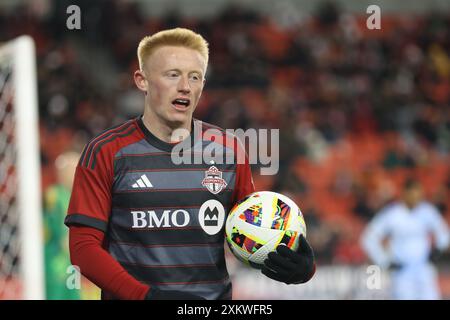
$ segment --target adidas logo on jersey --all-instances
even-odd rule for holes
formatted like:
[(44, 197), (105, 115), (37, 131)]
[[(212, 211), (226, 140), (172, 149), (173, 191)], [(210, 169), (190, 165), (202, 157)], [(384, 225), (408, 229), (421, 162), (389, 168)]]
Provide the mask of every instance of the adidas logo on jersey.
[(132, 186), (132, 188), (149, 188), (153, 187), (152, 183), (150, 181), (144, 173)]

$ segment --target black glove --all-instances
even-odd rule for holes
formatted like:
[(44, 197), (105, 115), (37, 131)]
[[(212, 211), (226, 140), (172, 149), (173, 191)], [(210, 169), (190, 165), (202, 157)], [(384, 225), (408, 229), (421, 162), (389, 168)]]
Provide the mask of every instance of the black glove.
[(398, 271), (402, 269), (403, 267), (403, 265), (399, 263), (395, 262), (391, 262), (389, 266), (388, 265), (388, 270), (391, 271)]
[(313, 250), (302, 234), (299, 240), (299, 247), (297, 251), (293, 251), (283, 244), (277, 246), (276, 252), (270, 252), (267, 259), (264, 261), (264, 265), (262, 268), (262, 273), (271, 279), (289, 284), (298, 284), (307, 282), (311, 279), (315, 272), (315, 263)]
[(145, 300), (206, 300), (205, 298), (185, 292), (169, 290), (161, 290), (157, 288), (153, 287), (152, 287), (147, 294), (145, 298)]
[(429, 257), (429, 261), (433, 263), (437, 263), (438, 261), (441, 257), (443, 252), (441, 250), (434, 248), (433, 248), (430, 253)]

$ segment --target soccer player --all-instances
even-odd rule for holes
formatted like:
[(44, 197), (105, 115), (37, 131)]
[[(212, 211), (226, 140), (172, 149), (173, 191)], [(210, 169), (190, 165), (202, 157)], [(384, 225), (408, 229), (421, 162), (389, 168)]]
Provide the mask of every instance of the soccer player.
[[(392, 294), (393, 299), (439, 299), (440, 295), (437, 280), (436, 271), (432, 263), (439, 254), (449, 246), (449, 232), (446, 224), (435, 206), (423, 200), (423, 191), (420, 183), (415, 180), (409, 180), (405, 183), (402, 201), (394, 203), (381, 210), (368, 225), (362, 236), (362, 245), (371, 260), (381, 267), (391, 270)], [(388, 249), (383, 246), (383, 242), (386, 238), (390, 239)], [(430, 236), (434, 236), (434, 245), (430, 240)]]
[[(65, 222), (70, 228), (70, 250), (72, 263), (80, 267), (81, 273), (101, 288), (103, 299), (231, 299), (231, 285), (224, 258), (224, 221), (219, 221), (217, 213), (221, 210), (228, 212), (237, 201), (255, 190), (248, 161), (229, 163), (225, 161), (185, 161), (181, 163), (174, 162), (175, 149), (184, 146), (183, 155), (198, 156), (197, 151), (209, 147), (219, 150), (225, 158), (230, 155), (235, 158), (241, 148), (234, 136), (230, 136), (223, 130), (193, 118), (193, 114), (202, 93), (208, 61), (208, 44), (202, 36), (187, 29), (178, 28), (159, 32), (151, 36), (143, 38), (138, 47), (139, 68), (134, 75), (136, 86), (146, 95), (143, 115), (103, 132), (87, 144), (77, 166), (70, 204)], [(262, 272), (273, 279), (287, 283), (303, 283), (311, 278), (315, 270), (313, 250), (302, 236), (300, 248), (295, 252), (281, 245), (268, 258)]]
[(61, 299), (68, 300), (79, 300), (81, 297), (79, 292), (75, 290), (68, 290), (66, 283), (66, 271), (70, 264), (69, 254), (67, 242), (68, 240), (68, 230), (61, 227), (66, 215), (72, 189), (74, 172), (80, 155), (75, 152), (67, 152), (60, 155), (55, 161), (55, 165), (57, 172), (57, 182), (46, 189), (44, 195), (44, 213), (43, 220), (44, 224), (45, 246), (45, 268), (46, 300), (57, 300)]

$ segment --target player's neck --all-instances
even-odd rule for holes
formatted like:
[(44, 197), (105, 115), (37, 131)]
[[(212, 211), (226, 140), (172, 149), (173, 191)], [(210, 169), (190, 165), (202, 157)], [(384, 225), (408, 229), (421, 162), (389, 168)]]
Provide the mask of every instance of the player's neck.
[[(144, 124), (149, 131), (157, 138), (167, 143), (174, 143), (179, 142), (185, 139), (189, 136), (191, 127), (191, 123), (182, 124), (178, 126), (172, 126), (168, 124), (161, 122), (158, 118), (154, 118), (151, 114), (145, 114), (142, 119)], [(173, 134), (176, 129), (177, 130), (176, 139)], [(178, 130), (180, 129), (186, 129), (184, 130)]]
[(418, 206), (419, 202), (414, 202), (404, 201), (404, 205), (410, 210), (412, 210), (417, 207), (417, 204)]

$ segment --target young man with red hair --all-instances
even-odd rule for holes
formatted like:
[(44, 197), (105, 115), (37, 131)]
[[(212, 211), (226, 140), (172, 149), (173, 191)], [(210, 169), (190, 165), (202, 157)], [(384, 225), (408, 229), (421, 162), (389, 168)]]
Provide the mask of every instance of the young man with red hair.
[[(81, 273), (102, 289), (102, 299), (231, 299), (231, 283), (226, 269), (224, 253), (224, 223), (212, 213), (222, 210), (227, 213), (237, 201), (254, 191), (249, 163), (196, 162), (175, 164), (172, 157), (174, 147), (181, 143), (187, 146), (192, 155), (199, 149), (216, 144), (225, 156), (236, 157), (239, 145), (235, 137), (231, 137), (223, 130), (193, 118), (193, 114), (202, 93), (208, 61), (208, 44), (201, 36), (190, 30), (179, 28), (160, 32), (143, 39), (138, 48), (139, 68), (134, 75), (135, 84), (145, 95), (144, 115), (102, 133), (87, 144), (77, 167), (70, 205), (65, 223), (70, 227), (70, 247), (72, 263), (80, 267)], [(302, 236), (299, 253), (282, 246), (270, 255), (262, 272), (271, 278), (288, 283), (302, 283), (312, 278), (315, 268), (312, 250)], [(205, 174), (217, 177), (212, 187), (204, 182)], [(218, 134), (212, 136), (205, 133), (213, 128)], [(232, 139), (234, 148), (222, 142)], [(207, 224), (204, 216), (209, 216)]]

